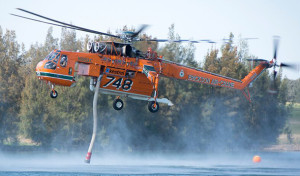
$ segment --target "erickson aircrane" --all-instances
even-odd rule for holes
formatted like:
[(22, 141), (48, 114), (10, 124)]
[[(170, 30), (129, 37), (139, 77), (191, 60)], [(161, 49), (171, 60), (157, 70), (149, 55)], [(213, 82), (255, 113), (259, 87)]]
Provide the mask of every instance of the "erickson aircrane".
[(124, 104), (120, 97), (129, 97), (135, 99), (148, 101), (148, 108), (150, 112), (157, 112), (159, 109), (159, 103), (164, 103), (173, 106), (172, 102), (165, 98), (158, 98), (158, 84), (161, 76), (197, 83), (207, 84), (213, 86), (222, 87), (241, 90), (247, 99), (250, 101), (250, 96), (248, 88), (249, 84), (259, 77), (259, 76), (266, 68), (274, 68), (274, 75), (276, 75), (275, 66), (290, 66), (286, 64), (277, 65), (276, 52), (277, 54), (278, 37), (274, 40), (275, 45), (274, 58), (269, 61), (262, 59), (252, 59), (250, 60), (260, 62), (244, 79), (239, 80), (213, 73), (179, 64), (165, 59), (149, 48), (146, 54), (132, 47), (132, 42), (137, 41), (174, 42), (184, 42), (199, 43), (203, 42), (214, 43), (214, 41), (208, 40), (175, 40), (171, 41), (167, 39), (142, 39), (137, 36), (147, 27), (144, 24), (137, 32), (125, 31), (119, 35), (115, 35), (101, 32), (77, 26), (46, 17), (26, 10), (18, 8), (20, 10), (29, 14), (51, 21), (47, 22), (14, 14), (11, 15), (35, 21), (86, 32), (108, 36), (121, 39), (123, 43), (109, 41), (103, 42), (89, 42), (87, 46), (89, 53), (74, 52), (59, 50), (53, 50), (50, 54), (37, 64), (36, 69), (36, 73), (39, 79), (47, 82), (51, 87), (50, 97), (55, 98), (59, 95), (55, 89), (56, 85), (72, 87), (76, 85), (77, 76), (86, 76), (90, 77), (90, 89), (94, 90), (97, 82), (97, 78), (101, 75), (100, 86), (99, 88), (101, 93), (116, 95), (116, 98), (113, 103), (113, 108), (117, 110), (122, 110)]
[(97, 131), (97, 100), (99, 92), (117, 96), (113, 103), (114, 110), (121, 110), (124, 104), (120, 97), (127, 97), (140, 100), (148, 101), (148, 108), (150, 112), (154, 113), (159, 110), (159, 103), (164, 103), (173, 106), (172, 102), (165, 98), (158, 98), (158, 84), (161, 76), (219, 87), (241, 90), (247, 99), (251, 102), (248, 85), (256, 80), (265, 69), (273, 68), (274, 81), (277, 73), (275, 67), (293, 67), (285, 63), (277, 64), (277, 51), (279, 39), (277, 36), (274, 40), (274, 55), (273, 59), (269, 61), (264, 59), (249, 59), (260, 63), (243, 79), (239, 80), (199, 69), (190, 67), (164, 59), (150, 48), (144, 53), (133, 47), (132, 42), (144, 41), (165, 42), (184, 42), (199, 43), (203, 42), (214, 43), (214, 41), (208, 40), (181, 40), (155, 39), (140, 39), (139, 34), (148, 26), (144, 25), (136, 32), (128, 31), (124, 31), (120, 34), (116, 35), (101, 32), (89, 29), (66, 23), (37, 14), (23, 9), (17, 8), (19, 10), (43, 19), (49, 21), (43, 21), (14, 14), (10, 14), (18, 17), (52, 25), (111, 37), (119, 39), (124, 42), (89, 42), (87, 46), (89, 53), (64, 51), (62, 50), (54, 50), (36, 65), (36, 73), (39, 79), (44, 81), (51, 86), (50, 97), (55, 98), (59, 95), (55, 89), (55, 85), (71, 87), (75, 86), (78, 76), (86, 76), (90, 77), (90, 90), (95, 91), (93, 103), (93, 117), (94, 121), (92, 139), (84, 162), (90, 163), (93, 146)]

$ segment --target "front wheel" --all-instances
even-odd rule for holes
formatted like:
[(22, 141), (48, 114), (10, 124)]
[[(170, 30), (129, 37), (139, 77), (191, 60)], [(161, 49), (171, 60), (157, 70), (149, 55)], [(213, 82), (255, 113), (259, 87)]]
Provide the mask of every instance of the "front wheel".
[(58, 95), (57, 91), (55, 90), (50, 92), (50, 97), (52, 98), (56, 98)]
[(148, 102), (148, 110), (153, 113), (157, 112), (159, 109), (159, 105), (156, 101), (156, 104), (155, 101), (152, 101)]
[(123, 108), (124, 104), (122, 100), (120, 99), (115, 99), (113, 103), (113, 108), (116, 110), (121, 110)]

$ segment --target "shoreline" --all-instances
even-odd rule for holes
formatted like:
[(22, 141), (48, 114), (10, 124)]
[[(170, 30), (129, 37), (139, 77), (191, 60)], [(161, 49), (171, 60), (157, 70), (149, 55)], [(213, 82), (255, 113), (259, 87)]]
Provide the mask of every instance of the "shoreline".
[(300, 144), (278, 144), (274, 145), (270, 145), (270, 146), (263, 149), (263, 151), (272, 152), (300, 152)]

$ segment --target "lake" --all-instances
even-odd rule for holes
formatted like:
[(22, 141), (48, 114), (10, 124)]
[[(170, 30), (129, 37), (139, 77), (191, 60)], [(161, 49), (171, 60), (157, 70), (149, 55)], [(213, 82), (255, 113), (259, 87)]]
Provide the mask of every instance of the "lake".
[[(165, 154), (161, 153), (153, 154), (128, 154), (124, 155), (116, 154), (104, 154), (94, 153), (92, 157), (91, 164), (86, 164), (83, 162), (84, 158), (84, 153), (53, 154), (8, 154), (10, 155), (0, 154), (0, 176), (37, 176), (41, 175), (50, 176), (63, 176), (104, 175), (248, 175), (300, 175), (300, 152), (246, 152), (242, 153), (235, 153), (193, 154)], [(262, 160), (260, 163), (253, 163), (251, 158), (255, 155), (259, 155)]]

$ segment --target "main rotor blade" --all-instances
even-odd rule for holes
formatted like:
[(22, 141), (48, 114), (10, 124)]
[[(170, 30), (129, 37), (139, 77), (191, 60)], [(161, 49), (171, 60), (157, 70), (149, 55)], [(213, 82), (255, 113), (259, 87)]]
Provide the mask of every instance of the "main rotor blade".
[(216, 42), (209, 40), (188, 40), (186, 39), (178, 40), (162, 39), (142, 39), (138, 40), (135, 41), (146, 41), (153, 42), (151, 41), (158, 42), (163, 42), (178, 43), (183, 42), (198, 43), (206, 42), (209, 43), (216, 43)]
[(266, 61), (268, 60), (262, 59), (245, 59), (248, 61)]
[(144, 40), (146, 41), (150, 41), (163, 42), (170, 42), (171, 43), (176, 42), (174, 43), (183, 42), (187, 42), (190, 40), (177, 40), (163, 39), (152, 39), (148, 40)]
[[(223, 42), (227, 43), (230, 39), (214, 40), (207, 39), (197, 40), (192, 40), (184, 39), (178, 40), (162, 39), (140, 39), (135, 41), (147, 41), (164, 42), (168, 42), (173, 43), (173, 42), (177, 43), (182, 42), (199, 43), (212, 43), (212, 44), (216, 43)], [(241, 38), (244, 40), (248, 40), (257, 39), (259, 38)]]
[(20, 15), (12, 14), (12, 13), (9, 15), (15, 16), (20, 18), (24, 18), (25, 19), (34, 21), (38, 22), (52, 25), (61, 27), (66, 28), (77, 30), (83, 31), (85, 32), (89, 32), (89, 31), (73, 27), (62, 25), (48, 22), (35, 19), (27, 17), (25, 17)]
[(140, 34), (138, 33), (140, 33), (148, 27), (149, 26), (145, 24), (143, 25), (138, 29), (140, 30), (136, 30), (138, 31), (134, 33), (131, 37), (134, 38)]
[[(255, 40), (259, 38), (249, 38), (251, 37), (247, 38), (248, 37), (244, 38), (240, 38), (239, 40)], [(225, 39), (221, 39), (225, 42), (227, 42), (231, 40), (228, 38), (223, 38)]]
[[(11, 15), (22, 18), (34, 21), (43, 23), (57, 26), (67, 28), (78, 30), (81, 30), (77, 28), (76, 28), (63, 25), (52, 23), (39, 20), (31, 18), (18, 15), (14, 14), (9, 14)], [(82, 31), (84, 31), (83, 29)]]
[(72, 27), (76, 30), (81, 30), (87, 32), (93, 33), (95, 34), (106, 35), (111, 37), (120, 38), (119, 36), (114, 35), (110, 34), (97, 31), (93, 30), (92, 30), (85, 28), (79, 26), (73, 25), (66, 23), (53, 19), (37, 14), (26, 10), (25, 9), (17, 8), (17, 10), (24, 11), (22, 12), (28, 13), (32, 15), (37, 16), (41, 18), (48, 19), (46, 20), (52, 21), (57, 23), (62, 24), (66, 26)]

